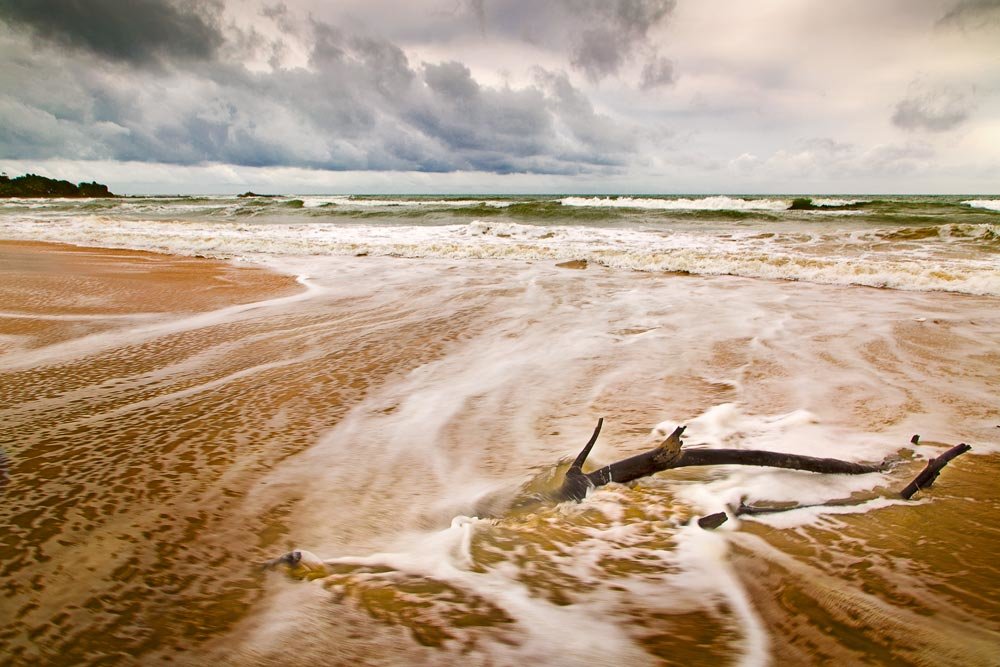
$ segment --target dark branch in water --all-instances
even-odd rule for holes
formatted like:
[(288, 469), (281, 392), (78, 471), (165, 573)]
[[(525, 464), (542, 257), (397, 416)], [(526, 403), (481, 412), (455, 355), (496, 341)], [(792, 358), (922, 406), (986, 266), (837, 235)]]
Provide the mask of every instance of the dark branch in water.
[[(951, 460), (972, 449), (969, 445), (963, 443), (953, 447), (938, 457), (930, 459), (924, 468), (899, 494), (903, 499), (908, 500), (919, 490), (930, 488), (942, 470)], [(868, 498), (860, 501), (844, 500), (837, 500), (825, 503), (805, 505), (796, 505), (784, 507), (771, 507), (746, 505), (742, 500), (738, 508), (730, 509), (735, 516), (750, 515), (759, 515), (775, 513), (810, 507), (829, 507), (857, 505), (872, 499)], [(914, 435), (911, 440), (911, 444), (918, 444), (919, 436)]]
[(742, 499), (739, 506), (734, 508), (730, 507), (729, 509), (734, 516), (740, 516), (751, 515), (749, 516), (772, 514), (806, 508), (819, 507), (843, 507), (856, 506), (871, 501), (879, 496), (874, 496), (861, 499), (839, 499), (824, 503), (783, 506), (778, 507), (772, 506), (761, 506), (747, 505)]
[(575, 459), (570, 469), (575, 469), (580, 470), (585, 462), (598, 438), (603, 425), (603, 418), (599, 418), (597, 425), (590, 439)]
[(603, 418), (600, 418), (590, 439), (578, 455), (566, 473), (560, 495), (565, 494), (567, 498), (581, 499), (586, 496), (587, 491), (594, 485), (582, 471), (582, 467), (590, 453), (599, 436), (603, 423)]
[(869, 464), (758, 450), (712, 449), (683, 450), (681, 436), (686, 428), (682, 426), (677, 427), (672, 434), (654, 449), (614, 463), (589, 473), (583, 473), (581, 468), (595, 442), (603, 423), (603, 417), (599, 422), (594, 434), (567, 473), (564, 483), (557, 495), (559, 500), (582, 500), (589, 489), (599, 487), (613, 482), (624, 483), (670, 469), (691, 466), (716, 465), (746, 465), (782, 468), (829, 474), (861, 474), (884, 471), (889, 466), (885, 463)]

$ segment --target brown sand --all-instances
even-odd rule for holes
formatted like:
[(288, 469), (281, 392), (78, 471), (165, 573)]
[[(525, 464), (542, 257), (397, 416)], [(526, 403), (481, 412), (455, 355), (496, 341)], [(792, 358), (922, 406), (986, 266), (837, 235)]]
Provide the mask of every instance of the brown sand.
[[(2, 511), (0, 563), (4, 583), (0, 622), (0, 654), (24, 662), (74, 663), (95, 655), (154, 646), (177, 633), (163, 628), (128, 631), (133, 622), (149, 626), (143, 603), (185, 588), (183, 575), (156, 564), (187, 545), (207, 524), (220, 503), (198, 503), (198, 484), (184, 483), (184, 477), (217, 476), (224, 471), (224, 456), (187, 445), (198, 402), (175, 407), (172, 422), (152, 427), (162, 409), (154, 398), (170, 384), (135, 395), (137, 374), (148, 373), (169, 363), (170, 355), (145, 354), (139, 350), (32, 370), (0, 374), (0, 443), (9, 451), (9, 479)], [(4, 242), (0, 244), (0, 339), (14, 358), (21, 351), (94, 334), (105, 335), (140, 324), (301, 291), (293, 279), (257, 268), (238, 268), (224, 262), (132, 251), (97, 249), (38, 243)], [(141, 414), (116, 419), (115, 408), (145, 398), (153, 401)], [(216, 599), (213, 613), (224, 614), (225, 601)], [(153, 539), (154, 534), (170, 535), (169, 543)], [(152, 567), (137, 577), (143, 561)], [(110, 385), (124, 383), (117, 391)]]
[[(265, 573), (255, 564), (286, 549), (287, 519), (297, 497), (293, 491), (264, 506), (245, 507), (246, 494), (280, 461), (309, 447), (376, 383), (436, 357), (448, 339), (443, 321), (460, 331), (467, 321), (459, 312), (408, 320), (406, 304), (391, 312), (371, 312), (354, 300), (334, 303), (328, 316), (293, 307), (273, 308), (132, 341), (127, 331), (144, 324), (124, 317), (152, 313), (177, 321), (190, 313), (299, 292), (293, 279), (256, 268), (236, 268), (224, 262), (134, 252), (19, 243), (2, 243), (3, 327), (15, 363), (21, 352), (57, 341), (123, 333), (120, 342), (74, 353), (70, 358), (0, 372), (0, 445), (6, 452), (8, 474), (0, 516), (0, 654), (16, 664), (132, 663), (149, 654), (180, 655), (229, 629), (262, 594)], [(380, 331), (381, 344), (373, 345), (370, 331)], [(87, 315), (94, 320), (51, 319)]]

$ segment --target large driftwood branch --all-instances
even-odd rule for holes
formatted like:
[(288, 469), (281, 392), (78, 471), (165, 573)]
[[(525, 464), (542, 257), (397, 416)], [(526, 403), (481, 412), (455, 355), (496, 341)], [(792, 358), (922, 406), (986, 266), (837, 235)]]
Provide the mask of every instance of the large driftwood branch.
[(697, 449), (683, 450), (681, 436), (686, 428), (680, 425), (657, 448), (614, 463), (589, 473), (582, 473), (582, 467), (595, 443), (603, 424), (603, 417), (598, 423), (593, 435), (567, 472), (564, 482), (556, 496), (561, 500), (580, 500), (584, 498), (588, 490), (614, 482), (625, 483), (669, 469), (691, 466), (714, 465), (747, 465), (783, 468), (830, 474), (860, 474), (883, 471), (888, 466), (884, 463), (872, 464), (856, 463), (837, 459), (823, 458), (757, 450), (713, 449)]
[[(582, 469), (604, 425), (601, 417), (590, 439), (567, 470), (562, 486), (555, 495), (557, 500), (582, 500), (590, 489), (614, 482), (623, 483), (669, 469), (692, 466), (715, 465), (747, 465), (773, 467), (831, 474), (862, 474), (886, 470), (891, 464), (886, 461), (878, 464), (856, 463), (838, 459), (822, 458), (758, 450), (712, 449), (696, 449), (682, 450), (681, 436), (686, 428), (680, 425), (656, 448), (585, 474)], [(925, 467), (899, 494), (909, 500), (918, 490), (929, 488), (950, 461), (972, 448), (964, 442), (931, 459)], [(302, 567), (305, 572), (329, 574), (327, 563), (307, 551), (293, 551), (263, 564), (268, 567), (283, 565), (293, 569)], [(739, 507), (727, 509), (733, 516), (766, 514), (810, 507), (855, 505), (872, 499), (868, 498), (860, 501), (849, 499), (818, 504), (777, 507), (758, 507), (747, 505), (741, 500)], [(697, 520), (698, 525), (707, 530), (716, 529), (728, 520), (728, 512), (717, 512)], [(0, 487), (4, 480), (5, 460), (0, 450)], [(914, 435), (910, 443), (917, 444), (920, 436)]]

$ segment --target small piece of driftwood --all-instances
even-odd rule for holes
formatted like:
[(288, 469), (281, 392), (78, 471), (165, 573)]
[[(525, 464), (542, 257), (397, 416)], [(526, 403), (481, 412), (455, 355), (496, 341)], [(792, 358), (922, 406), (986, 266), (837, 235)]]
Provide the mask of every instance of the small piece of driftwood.
[(700, 527), (704, 529), (709, 530), (717, 528), (726, 522), (728, 519), (726, 512), (718, 512), (699, 518), (697, 522)]

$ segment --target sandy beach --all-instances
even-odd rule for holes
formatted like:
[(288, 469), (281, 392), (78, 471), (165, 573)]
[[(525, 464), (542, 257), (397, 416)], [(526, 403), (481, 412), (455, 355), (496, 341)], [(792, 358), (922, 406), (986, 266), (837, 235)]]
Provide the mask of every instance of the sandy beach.
[[(9, 465), (2, 509), (0, 651), (16, 663), (189, 664), (460, 664), (470, 651), (492, 665), (526, 659), (572, 665), (603, 647), (617, 664), (688, 664), (696, 658), (759, 664), (852, 663), (862, 656), (884, 664), (989, 665), (1000, 637), (1000, 608), (993, 597), (1000, 460), (995, 451), (998, 311), (995, 298), (743, 279), (563, 269), (544, 263), (332, 257), (282, 259), (282, 273), (215, 260), (32, 243), (3, 243), (0, 437)], [(743, 446), (875, 461), (905, 448), (912, 432), (925, 436), (914, 459), (885, 474), (850, 477), (751, 468), (689, 469), (599, 490), (584, 502), (488, 514), (526, 484), (542, 484), (586, 439), (598, 415), (609, 423), (594, 456), (595, 466), (647, 448), (653, 426), (686, 423), (691, 446)], [(852, 497), (867, 504), (835, 511), (807, 510), (737, 521), (712, 534), (688, 521), (737, 501), (814, 503)], [(949, 467), (932, 494), (916, 504), (880, 499), (919, 470), (924, 458), (961, 439), (977, 449)], [(259, 565), (292, 547), (343, 560), (332, 576), (309, 582)]]
[(581, 667), (1000, 667), (1000, 18), (1000, 0), (767, 1), (281, 0), (0, 0), (0, 667)]

